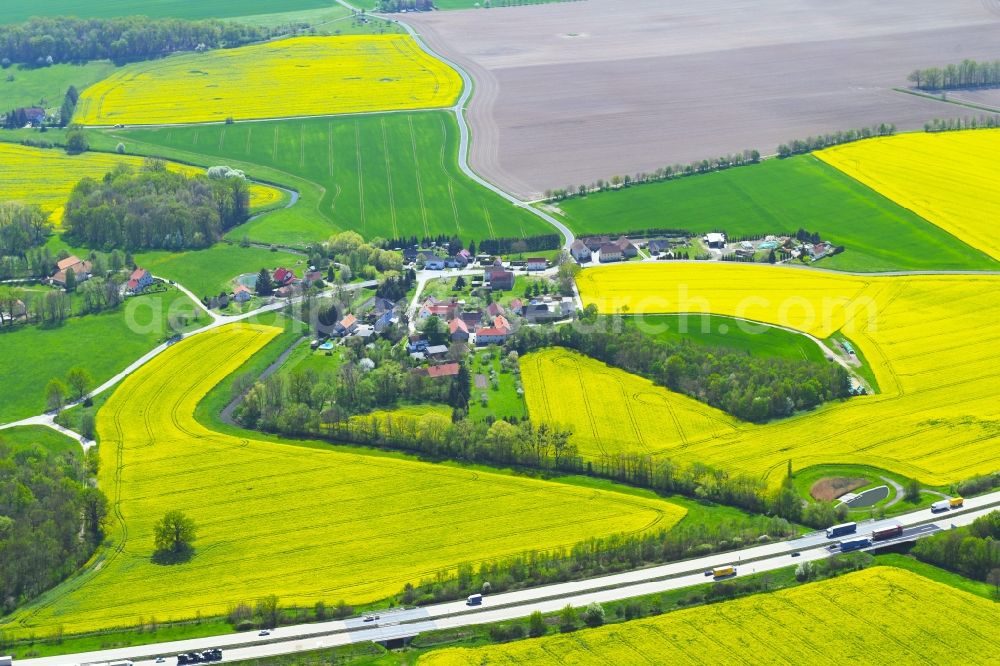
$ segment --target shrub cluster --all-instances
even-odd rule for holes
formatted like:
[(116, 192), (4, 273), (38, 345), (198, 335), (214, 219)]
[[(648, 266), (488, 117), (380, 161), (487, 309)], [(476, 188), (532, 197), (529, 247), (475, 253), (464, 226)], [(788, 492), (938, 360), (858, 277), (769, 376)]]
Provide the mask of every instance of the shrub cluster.
[(264, 29), (228, 21), (210, 20), (193, 21), (169, 18), (155, 19), (140, 16), (84, 19), (73, 17), (34, 17), (23, 23), (0, 25), (0, 59), (8, 66), (13, 63), (35, 66), (43, 66), (60, 63), (75, 63), (107, 59), (119, 64), (158, 58), (175, 52), (239, 46), (269, 38), (270, 32)]
[(107, 500), (99, 489), (90, 487), (82, 460), (69, 456), (55, 456), (39, 446), (15, 451), (0, 441), (0, 577), (3, 593), (0, 597), (0, 613), (6, 613), (34, 598), (72, 573), (86, 560), (103, 538), (102, 526), (107, 510)]
[(122, 163), (100, 181), (85, 177), (74, 187), (64, 213), (65, 238), (73, 244), (106, 249), (118, 248), (132, 250), (198, 248), (208, 247), (219, 239), (225, 231), (249, 218), (249, 187), (241, 178), (213, 179), (203, 175), (189, 176), (167, 170), (163, 161), (147, 160), (138, 171)]

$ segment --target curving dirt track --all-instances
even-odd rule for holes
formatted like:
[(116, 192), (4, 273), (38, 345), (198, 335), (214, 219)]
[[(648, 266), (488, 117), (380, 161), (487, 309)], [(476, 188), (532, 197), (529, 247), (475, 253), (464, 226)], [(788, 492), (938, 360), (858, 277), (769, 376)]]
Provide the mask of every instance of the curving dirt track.
[(457, 62), (475, 78), (476, 89), (466, 114), (474, 132), (470, 162), (482, 176), (523, 198), (533, 198), (544, 190), (754, 148), (768, 154), (784, 140), (882, 122), (893, 122), (902, 129), (916, 129), (932, 118), (968, 115), (974, 111), (891, 91), (907, 84), (906, 77), (914, 68), (946, 65), (966, 58), (993, 59), (1000, 16), (990, 8), (992, 0), (889, 0), (874, 4), (864, 0), (767, 0), (590, 0), (498, 9), (408, 14), (406, 19), (434, 49)]

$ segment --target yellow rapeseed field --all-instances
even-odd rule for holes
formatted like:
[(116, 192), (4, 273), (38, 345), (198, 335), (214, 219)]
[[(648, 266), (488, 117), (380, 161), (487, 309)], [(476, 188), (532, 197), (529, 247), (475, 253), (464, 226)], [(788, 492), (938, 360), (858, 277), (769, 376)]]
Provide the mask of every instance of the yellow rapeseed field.
[(996, 187), (1000, 179), (1000, 129), (933, 133), (911, 133), (841, 145), (816, 152), (817, 157), (952, 234), (996, 259), (1000, 259), (1000, 187)]
[(632, 451), (651, 453), (661, 451), (672, 442), (682, 446), (691, 437), (720, 437), (735, 433), (739, 427), (738, 420), (705, 404), (655, 385), (649, 380), (608, 366), (601, 362), (568, 350), (552, 348), (529, 354), (520, 360), (521, 376), (530, 417), (534, 420), (571, 428), (574, 433), (573, 440), (582, 456), (588, 457)]
[[(276, 593), (284, 604), (370, 602), (400, 591), (404, 584), (459, 565), (523, 552), (571, 545), (589, 537), (672, 526), (686, 511), (666, 502), (542, 481), (377, 456), (253, 440), (210, 431), (193, 419), (196, 405), (207, 392), (281, 331), (273, 327), (234, 325), (196, 336), (173, 347), (122, 383), (97, 415), (101, 460), (99, 483), (112, 501), (111, 548), (97, 564), (0, 624), (5, 635), (48, 634), (62, 626), (67, 633), (103, 629), (154, 617), (162, 621), (225, 614), (228, 604)], [(195, 556), (189, 563), (168, 566), (152, 564), (154, 522), (170, 510), (181, 509), (196, 522), (198, 533)]]
[(629, 664), (809, 664), (839, 666), (846, 663), (879, 664), (933, 664), (941, 666), (996, 663), (1000, 645), (1000, 635), (996, 630), (997, 604), (905, 570), (886, 567), (878, 567), (782, 591), (673, 612), (656, 617), (597, 628), (479, 648), (455, 648), (427, 653), (418, 660), (419, 666), (499, 666), (519, 664), (538, 666)]
[(408, 35), (352, 36), (332, 37), (300, 37), (239, 48), (180, 55), (156, 61), (133, 64), (83, 91), (73, 121), (86, 125), (134, 125), (219, 122), (231, 117), (237, 120), (447, 107), (455, 102), (463, 85), (457, 72), (424, 52)]
[[(74, 186), (84, 177), (99, 179), (121, 162), (138, 167), (143, 163), (143, 157), (92, 152), (88, 152), (78, 155), (69, 155), (61, 150), (36, 148), (0, 142), (0, 201), (18, 201), (39, 206), (50, 215), (50, 220), (57, 225), (61, 222), (63, 208)], [(282, 193), (277, 189), (253, 183), (250, 188), (250, 207), (257, 209), (272, 205), (281, 199)], [(189, 174), (205, 174), (205, 169), (166, 161), (168, 169)]]
[[(660, 313), (707, 312), (791, 327), (822, 338), (843, 330), (870, 363), (882, 393), (826, 405), (818, 410), (764, 425), (735, 422), (725, 414), (703, 426), (704, 419), (687, 420), (679, 433), (667, 414), (658, 422), (662, 427), (659, 438), (646, 437), (640, 447), (686, 461), (706, 463), (723, 469), (768, 475), (791, 459), (795, 468), (824, 463), (858, 463), (889, 469), (937, 486), (1000, 468), (1000, 316), (1000, 275), (857, 277), (801, 269), (721, 263), (624, 265), (584, 270), (577, 280), (585, 304), (595, 304), (601, 312)], [(573, 422), (578, 432), (588, 432), (584, 412), (556, 402), (547, 406), (555, 423)], [(526, 399), (533, 418), (544, 412), (527, 356)], [(545, 376), (546, 396), (568, 390), (566, 373)], [(689, 410), (689, 399), (664, 392), (662, 398), (681, 410)], [(608, 391), (593, 389), (602, 401), (628, 392)], [(601, 371), (623, 383), (622, 372), (601, 367)]]

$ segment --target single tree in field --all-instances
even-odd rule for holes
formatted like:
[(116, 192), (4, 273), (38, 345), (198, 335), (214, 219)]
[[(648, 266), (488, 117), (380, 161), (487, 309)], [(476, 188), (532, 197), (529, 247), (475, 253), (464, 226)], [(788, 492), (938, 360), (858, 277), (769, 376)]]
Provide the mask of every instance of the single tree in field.
[(255, 287), (258, 295), (263, 296), (267, 296), (273, 294), (273, 283), (270, 274), (266, 268), (261, 268), (258, 274)]
[(529, 637), (539, 637), (544, 635), (547, 631), (547, 627), (542, 614), (540, 611), (534, 611), (529, 617)]
[(93, 381), (91, 376), (87, 370), (78, 366), (70, 369), (67, 375), (67, 383), (72, 390), (75, 399), (80, 399), (85, 395)]
[(920, 501), (921, 491), (919, 482), (915, 479), (910, 479), (905, 486), (905, 490), (904, 499), (909, 502), (916, 503)]
[(577, 622), (578, 618), (577, 611), (568, 603), (560, 612), (559, 616), (560, 622), (560, 629), (563, 633), (574, 631), (577, 627)]
[(602, 605), (595, 601), (588, 605), (583, 614), (584, 622), (590, 627), (597, 627), (603, 625), (605, 618), (605, 611)]
[(166, 513), (161, 520), (154, 525), (154, 545), (157, 553), (175, 557), (191, 552), (196, 536), (196, 527), (194, 521), (178, 510), (173, 510)]
[(996, 599), (1000, 599), (1000, 568), (993, 568), (986, 577), (986, 583), (994, 585), (994, 596)]
[(259, 599), (256, 604), (255, 613), (260, 618), (262, 626), (271, 628), (275, 628), (279, 623), (281, 615), (281, 609), (278, 596), (272, 594), (266, 597)]
[(60, 379), (53, 379), (48, 382), (45, 390), (46, 402), (46, 406), (48, 410), (55, 410), (60, 408), (64, 405), (67, 391), (65, 384)]
[(66, 147), (66, 151), (71, 154), (77, 154), (85, 152), (89, 149), (89, 143), (84, 132), (78, 129), (74, 129), (69, 132), (67, 136)]
[(65, 289), (67, 293), (75, 291), (76, 287), (76, 280), (75, 271), (71, 268), (67, 268), (65, 275)]
[(85, 522), (86, 528), (95, 543), (99, 543), (103, 538), (103, 529), (108, 510), (108, 504), (107, 499), (103, 492), (97, 488), (87, 487), (83, 493), (83, 499)]
[(93, 440), (95, 435), (95, 416), (93, 410), (85, 410), (80, 414), (79, 430), (81, 435), (86, 438)]

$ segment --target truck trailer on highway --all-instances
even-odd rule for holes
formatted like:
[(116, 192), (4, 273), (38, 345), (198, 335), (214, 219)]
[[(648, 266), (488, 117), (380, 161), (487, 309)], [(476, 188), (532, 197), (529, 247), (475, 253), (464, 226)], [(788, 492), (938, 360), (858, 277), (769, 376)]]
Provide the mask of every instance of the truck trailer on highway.
[(895, 538), (901, 536), (903, 532), (903, 526), (899, 523), (895, 523), (894, 525), (877, 530), (872, 532), (872, 540), (879, 540)]
[(826, 530), (826, 535), (828, 539), (847, 534), (855, 533), (857, 529), (857, 522), (851, 522), (832, 526)]
[(937, 501), (931, 505), (931, 512), (939, 512), (963, 507), (964, 502), (964, 498), (958, 497)]
[(868, 547), (872, 545), (872, 539), (865, 537), (840, 542), (839, 544), (841, 552), (848, 552)]
[(12, 666), (13, 662), (13, 658), (10, 656), (0, 656), (0, 666)]
[(472, 606), (477, 605), (481, 605), (483, 600), (483, 594), (472, 594), (467, 597), (467, 605)]
[(736, 574), (736, 570), (734, 566), (731, 565), (727, 566), (717, 567), (712, 570), (712, 574), (714, 578), (718, 579), (733, 576)]

